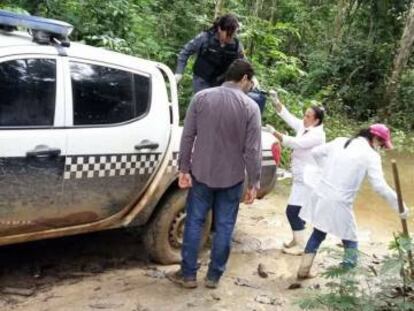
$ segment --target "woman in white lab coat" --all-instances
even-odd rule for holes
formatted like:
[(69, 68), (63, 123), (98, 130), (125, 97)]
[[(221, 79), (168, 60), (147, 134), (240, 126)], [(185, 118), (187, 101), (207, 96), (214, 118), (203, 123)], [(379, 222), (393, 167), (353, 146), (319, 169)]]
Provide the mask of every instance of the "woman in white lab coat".
[[(314, 226), (314, 230), (307, 243), (298, 274), (298, 278), (306, 278), (311, 277), (310, 270), (318, 248), (328, 233), (340, 238), (344, 244), (345, 254), (342, 266), (351, 268), (355, 266), (357, 259), (357, 228), (353, 208), (353, 202), (363, 180), (366, 175), (375, 191), (385, 198), (392, 208), (398, 211), (397, 195), (388, 185), (384, 179), (380, 155), (377, 150), (381, 148), (392, 149), (390, 131), (384, 124), (375, 124), (362, 130), (352, 138), (338, 138), (328, 143), (313, 149), (312, 154), (321, 171), (320, 179), (314, 187), (309, 199), (300, 212), (300, 218)], [(400, 216), (405, 218), (408, 212), (407, 208)]]
[(293, 181), (292, 187), (286, 210), (286, 214), (292, 230), (293, 237), (291, 241), (284, 243), (283, 253), (294, 255), (299, 255), (303, 254), (304, 246), (304, 221), (299, 218), (299, 213), (310, 191), (303, 181), (303, 171), (306, 164), (315, 164), (310, 152), (314, 147), (325, 143), (325, 133), (323, 127), (324, 112), (323, 108), (317, 106), (313, 106), (307, 109), (302, 120), (291, 114), (280, 102), (276, 94), (272, 93), (272, 102), (279, 116), (295, 131), (296, 135), (294, 136), (285, 135), (275, 130), (270, 126), (268, 126), (269, 130), (274, 134), (283, 145), (292, 149), (291, 166)]

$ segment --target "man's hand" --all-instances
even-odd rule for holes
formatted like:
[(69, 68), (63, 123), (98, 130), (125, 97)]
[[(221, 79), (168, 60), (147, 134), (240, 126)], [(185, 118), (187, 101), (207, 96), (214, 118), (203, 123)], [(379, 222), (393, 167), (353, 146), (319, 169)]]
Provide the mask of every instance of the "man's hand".
[(176, 73), (174, 76), (177, 84), (180, 84), (178, 83), (182, 80), (183, 76), (182, 74)]
[(248, 188), (245, 194), (244, 201), (244, 203), (249, 205), (253, 203), (256, 198), (257, 194), (257, 189), (254, 187), (250, 187), (252, 188)]
[(178, 184), (181, 189), (185, 189), (193, 187), (192, 186), (192, 178), (190, 174), (188, 173), (183, 173), (181, 172), (180, 171), (179, 176)]

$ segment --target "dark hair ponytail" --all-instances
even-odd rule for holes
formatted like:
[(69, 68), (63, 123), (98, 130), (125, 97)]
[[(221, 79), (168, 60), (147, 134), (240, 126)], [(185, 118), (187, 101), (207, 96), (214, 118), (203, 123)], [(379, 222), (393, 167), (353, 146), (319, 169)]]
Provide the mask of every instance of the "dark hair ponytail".
[(356, 135), (355, 134), (352, 138), (348, 139), (344, 146), (344, 149), (348, 147), (349, 145), (355, 138), (362, 137), (366, 138), (369, 142), (372, 142), (374, 135), (371, 133), (369, 128), (363, 128), (365, 129), (361, 129)]

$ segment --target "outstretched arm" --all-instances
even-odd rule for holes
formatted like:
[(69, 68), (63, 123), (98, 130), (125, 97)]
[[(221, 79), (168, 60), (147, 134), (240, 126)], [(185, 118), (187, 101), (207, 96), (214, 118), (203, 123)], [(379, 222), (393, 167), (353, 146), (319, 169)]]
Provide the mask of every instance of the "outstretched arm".
[[(281, 103), (277, 93), (274, 89), (269, 92), (270, 96), (271, 102), (276, 111), (281, 118), (292, 128), (293, 128), (297, 133), (303, 124), (303, 121), (299, 119), (290, 113), (285, 106)], [(279, 136), (278, 139), (280, 139)]]
[(196, 53), (200, 50), (202, 43), (205, 41), (206, 37), (206, 33), (202, 32), (186, 44), (180, 52), (178, 56), (177, 66), (176, 70), (176, 74), (181, 74), (183, 73), (188, 60), (190, 56)]
[[(397, 212), (399, 212), (398, 205), (398, 201), (396, 192), (388, 185), (384, 177), (381, 160), (380, 156), (377, 154), (371, 161), (368, 167), (368, 178), (374, 190), (384, 198), (393, 209)], [(407, 212), (407, 209), (404, 203), (405, 210), (403, 214)]]

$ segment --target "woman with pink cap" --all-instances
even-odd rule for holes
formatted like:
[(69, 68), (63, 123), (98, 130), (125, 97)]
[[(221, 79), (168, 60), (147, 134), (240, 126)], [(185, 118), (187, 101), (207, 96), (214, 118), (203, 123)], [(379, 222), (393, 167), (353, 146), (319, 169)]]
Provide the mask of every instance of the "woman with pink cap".
[[(331, 234), (341, 239), (345, 250), (344, 259), (342, 266), (351, 268), (355, 266), (357, 261), (357, 228), (353, 208), (353, 202), (365, 176), (367, 176), (374, 190), (386, 199), (392, 208), (398, 212), (397, 196), (384, 179), (380, 155), (377, 151), (381, 149), (392, 149), (390, 130), (384, 124), (374, 124), (369, 127), (361, 130), (353, 138), (338, 138), (326, 144), (314, 148), (311, 152), (320, 170), (320, 180), (312, 186), (313, 190), (308, 201), (301, 210), (299, 217), (305, 221), (313, 225), (314, 229), (306, 245), (297, 277), (301, 279), (311, 277), (310, 271), (316, 254), (327, 233)], [(408, 211), (406, 207), (404, 213), (400, 214), (400, 218), (407, 218)]]

